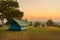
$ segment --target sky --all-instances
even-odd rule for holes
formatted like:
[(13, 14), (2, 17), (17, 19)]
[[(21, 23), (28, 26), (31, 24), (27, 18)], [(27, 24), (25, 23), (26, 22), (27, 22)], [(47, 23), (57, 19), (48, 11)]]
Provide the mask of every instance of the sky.
[(19, 9), (24, 12), (24, 17), (23, 18), (34, 21), (45, 21), (49, 19), (52, 19), (54, 21), (60, 21), (60, 0), (18, 0), (20, 7)]

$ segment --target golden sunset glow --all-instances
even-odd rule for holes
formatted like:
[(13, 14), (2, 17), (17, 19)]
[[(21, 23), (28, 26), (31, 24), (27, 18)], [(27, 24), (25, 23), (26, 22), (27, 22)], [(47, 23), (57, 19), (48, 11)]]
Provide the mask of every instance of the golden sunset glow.
[(52, 19), (56, 21), (59, 21), (60, 19), (60, 0), (18, 0), (19, 2), (20, 8), (18, 8), (24, 12), (24, 17), (23, 18), (30, 20), (41, 20), (39, 21), (43, 20), (43, 21), (48, 19)]

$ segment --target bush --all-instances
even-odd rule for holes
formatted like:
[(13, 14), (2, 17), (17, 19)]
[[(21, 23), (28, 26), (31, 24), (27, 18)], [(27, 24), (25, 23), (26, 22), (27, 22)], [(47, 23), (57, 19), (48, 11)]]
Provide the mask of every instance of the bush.
[(35, 22), (34, 25), (34, 27), (40, 26), (40, 22)]
[(45, 27), (44, 23), (43, 25), (42, 23), (42, 27)]
[(54, 23), (50, 18), (46, 23), (47, 26), (54, 26)]

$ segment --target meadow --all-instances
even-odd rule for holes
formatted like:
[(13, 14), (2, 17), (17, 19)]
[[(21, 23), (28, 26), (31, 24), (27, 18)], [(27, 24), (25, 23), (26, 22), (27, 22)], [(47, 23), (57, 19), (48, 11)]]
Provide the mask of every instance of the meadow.
[(25, 27), (28, 29), (21, 31), (11, 31), (7, 29), (10, 27), (2, 26), (4, 27), (0, 27), (0, 40), (60, 40), (60, 28), (54, 27), (48, 26), (50, 27), (40, 27), (42, 26), (34, 28), (33, 26), (29, 26)]

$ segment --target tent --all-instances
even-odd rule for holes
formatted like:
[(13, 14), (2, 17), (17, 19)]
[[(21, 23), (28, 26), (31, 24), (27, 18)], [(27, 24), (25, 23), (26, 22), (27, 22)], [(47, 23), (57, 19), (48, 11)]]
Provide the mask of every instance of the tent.
[(11, 19), (6, 23), (9, 25), (9, 30), (25, 30), (27, 25), (28, 25), (28, 22), (27, 22), (23, 20)]

